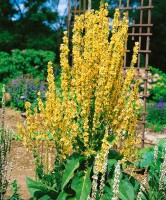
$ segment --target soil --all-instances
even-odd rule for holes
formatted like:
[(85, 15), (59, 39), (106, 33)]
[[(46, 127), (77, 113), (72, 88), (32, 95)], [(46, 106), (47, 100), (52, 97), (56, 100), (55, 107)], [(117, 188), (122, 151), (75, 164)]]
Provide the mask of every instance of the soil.
[[(21, 113), (18, 111), (12, 109), (6, 108), (5, 111), (5, 126), (8, 127), (10, 127), (15, 133), (17, 130), (17, 123), (20, 122), (18, 123), (23, 123), (24, 121), (23, 117), (21, 117)], [(0, 115), (1, 117), (2, 109), (2, 108), (0, 108)], [(1, 120), (0, 123), (1, 125)]]
[[(11, 148), (10, 159), (10, 163), (12, 163), (12, 170), (9, 174), (10, 182), (14, 181), (12, 180), (17, 180), (20, 187), (19, 191), (22, 199), (27, 200), (31, 197), (30, 196), (26, 186), (26, 179), (27, 175), (29, 178), (35, 179), (34, 168), (34, 163), (33, 154), (26, 151), (26, 150), (22, 144), (22, 142), (20, 141), (12, 141)], [(8, 197), (11, 193), (11, 187), (10, 187), (7, 193), (7, 195)]]
[[(10, 184), (13, 180), (17, 180), (20, 187), (20, 190), (19, 190), (22, 199), (27, 200), (30, 198), (26, 185), (26, 176), (31, 177), (29, 178), (34, 178), (34, 161), (32, 153), (28, 153), (22, 144), (22, 142), (17, 140), (13, 140), (11, 144), (11, 149), (9, 162), (10, 162), (9, 166), (13, 166), (11, 168), (13, 169), (9, 170), (8, 176), (10, 181)], [(18, 123), (22, 123), (23, 124), (25, 119), (21, 117), (21, 113), (18, 111), (6, 108), (5, 111), (5, 125), (6, 127), (10, 127), (14, 132), (15, 134), (17, 131), (17, 125)], [(11, 192), (11, 187), (10, 187), (7, 192), (7, 197), (5, 198), (9, 199), (8, 196), (10, 196)], [(0, 117), (1, 115), (2, 110), (0, 107)], [(1, 125), (1, 121), (0, 123)]]
[[(18, 181), (18, 185), (21, 186), (19, 191), (23, 200), (28, 200), (30, 197), (26, 185), (26, 176), (27, 176), (33, 179), (35, 178), (34, 169), (34, 161), (32, 153), (27, 152), (23, 145), (22, 146), (22, 142), (17, 140), (13, 140), (11, 146), (10, 159), (10, 163), (12, 163), (12, 170), (8, 176), (10, 177), (10, 182), (14, 181), (12, 180), (16, 180)], [(6, 108), (5, 115), (5, 125), (6, 127), (10, 127), (16, 134), (17, 130), (17, 123), (19, 122), (23, 124), (25, 119), (21, 116), (21, 112)], [(148, 129), (147, 131), (146, 129), (145, 135), (146, 141), (145, 139), (145, 144), (152, 145), (156, 143), (158, 137), (159, 138), (166, 138), (166, 130), (163, 131), (163, 133), (157, 134), (152, 131), (153, 130)], [(10, 188), (7, 193), (7, 197), (11, 194)], [(1, 115), (2, 110), (0, 107), (0, 117)], [(139, 179), (141, 178), (142, 179), (144, 177), (138, 177)], [(8, 197), (6, 198), (9, 199)]]

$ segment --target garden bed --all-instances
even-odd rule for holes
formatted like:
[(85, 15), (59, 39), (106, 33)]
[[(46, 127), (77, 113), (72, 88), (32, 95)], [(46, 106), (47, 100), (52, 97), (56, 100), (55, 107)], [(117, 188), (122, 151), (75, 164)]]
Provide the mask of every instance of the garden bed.
[[(12, 150), (10, 154), (10, 163), (12, 163), (12, 171), (10, 172), (9, 173), (10, 178), (10, 182), (17, 180), (20, 187), (20, 189), (19, 191), (21, 195), (21, 198), (25, 200), (28, 200), (30, 197), (28, 190), (26, 186), (26, 176), (27, 176), (34, 179), (35, 177), (35, 171), (33, 154), (29, 152), (27, 152), (23, 145), (21, 141), (12, 141), (11, 148)], [(7, 195), (8, 197), (11, 193), (10, 189), (12, 188), (10, 186), (8, 189)]]
[[(29, 152), (27, 152), (23, 145), (21, 141), (13, 140), (12, 143), (11, 149), (12, 149), (10, 157), (10, 162), (14, 164), (11, 165), (13, 165), (12, 170), (10, 174), (10, 182), (14, 181), (12, 180), (16, 180), (18, 181), (18, 185), (21, 186), (20, 191), (21, 196), (24, 200), (28, 200), (30, 196), (27, 189), (26, 184), (26, 176), (27, 176), (34, 179), (35, 176), (34, 171), (34, 169), (35, 171), (33, 154)], [(23, 123), (25, 119), (21, 117), (21, 113), (18, 111), (7, 108), (6, 107), (5, 114), (5, 125), (11, 127), (15, 133), (17, 130), (17, 123), (19, 122)], [(145, 132), (145, 138), (146, 138), (145, 142), (145, 146), (153, 145), (157, 142), (157, 138), (166, 138), (166, 130), (164, 129), (162, 133), (156, 133), (151, 129), (147, 128)], [(139, 181), (147, 175), (137, 174), (133, 174)], [(9, 188), (7, 195), (8, 194), (9, 195), (11, 193)], [(0, 109), (0, 114), (1, 112), (1, 107)], [(140, 128), (137, 129), (140, 131)]]

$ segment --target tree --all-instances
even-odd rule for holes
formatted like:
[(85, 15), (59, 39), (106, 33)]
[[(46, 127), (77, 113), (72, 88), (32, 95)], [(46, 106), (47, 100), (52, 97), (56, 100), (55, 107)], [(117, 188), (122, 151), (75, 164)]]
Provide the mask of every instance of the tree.
[[(16, 28), (19, 33), (21, 37), (21, 40), (19, 45), (17, 46), (20, 48), (31, 48), (36, 49), (51, 50), (55, 51), (57, 50), (56, 39), (57, 41), (55, 29), (54, 31), (51, 26), (51, 25), (57, 22), (58, 16), (58, 11), (56, 10), (51, 9), (50, 6), (46, 0), (37, 0), (31, 1), (33, 0), (30, 0), (26, 1), (22, 1), (22, 4), (24, 8), (25, 12), (19, 12), (19, 18), (15, 23)], [(22, 10), (20, 9), (18, 8), (18, 10)], [(19, 3), (16, 4), (20, 5)]]
[(166, 51), (166, 39), (165, 41), (166, 33), (166, 16), (165, 12), (166, 8), (166, 1), (164, 0), (153, 0), (153, 3), (154, 7), (152, 11), (152, 23), (155, 25), (152, 27), (152, 31), (153, 35), (151, 41), (151, 45), (152, 53), (150, 59), (150, 63), (151, 65), (160, 69), (166, 73), (166, 57), (165, 59)]
[(18, 35), (13, 32), (14, 25), (14, 22), (12, 20), (13, 17), (17, 12), (13, 7), (9, 0), (3, 1), (4, 0), (0, 0), (0, 33), (0, 50), (7, 51), (12, 48), (13, 45), (15, 45), (17, 36)]
[(1, 5), (0, 12), (0, 51), (4, 51), (9, 52), (13, 49), (17, 48), (20, 49), (24, 49), (29, 48), (45, 50), (51, 50), (55, 52), (59, 56), (59, 46), (62, 41), (61, 39), (64, 26), (65, 19), (65, 15), (60, 17), (58, 10), (59, 0), (18, 0), (4, 1), (0, 0)]

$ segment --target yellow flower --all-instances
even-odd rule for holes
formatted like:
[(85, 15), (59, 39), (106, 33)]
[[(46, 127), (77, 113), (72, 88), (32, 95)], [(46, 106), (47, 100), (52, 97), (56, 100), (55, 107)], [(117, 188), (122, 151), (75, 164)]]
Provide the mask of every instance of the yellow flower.
[[(101, 4), (99, 11), (91, 11), (76, 17), (73, 30), (72, 47), (73, 63), (72, 68), (69, 63), (69, 46), (67, 32), (64, 32), (63, 43), (60, 48), (61, 52), (60, 57), (60, 63), (62, 68), (61, 79), (62, 98), (56, 94), (56, 88), (54, 82), (53, 68), (51, 62), (48, 63), (48, 90), (46, 94), (46, 102), (42, 102), (39, 93), (38, 100), (38, 110), (33, 116), (30, 107), (30, 103), (26, 103), (27, 115), (27, 123), (26, 127), (19, 128), (19, 132), (25, 143), (31, 148), (36, 147), (32, 140), (35, 139), (39, 142), (41, 140), (49, 140), (50, 137), (55, 143), (55, 148), (58, 149), (59, 156), (62, 160), (68, 158), (73, 152), (78, 151), (86, 156), (96, 155), (100, 158), (96, 162), (101, 173), (106, 153), (109, 151), (110, 145), (107, 138), (112, 134), (116, 137), (115, 141), (117, 144), (122, 143), (122, 148), (121, 152), (125, 155), (125, 158), (130, 157), (136, 144), (135, 139), (137, 136), (135, 132), (140, 104), (139, 101), (138, 81), (136, 81), (134, 75), (135, 73), (134, 66), (137, 61), (137, 57), (139, 46), (136, 42), (133, 53), (130, 69), (126, 71), (125, 76), (123, 71), (124, 59), (128, 34), (128, 18), (126, 13), (121, 21), (120, 17), (120, 13), (117, 8), (114, 15), (111, 40), (109, 39), (110, 33), (110, 25), (108, 16), (108, 5)], [(111, 129), (111, 134), (108, 130)]]

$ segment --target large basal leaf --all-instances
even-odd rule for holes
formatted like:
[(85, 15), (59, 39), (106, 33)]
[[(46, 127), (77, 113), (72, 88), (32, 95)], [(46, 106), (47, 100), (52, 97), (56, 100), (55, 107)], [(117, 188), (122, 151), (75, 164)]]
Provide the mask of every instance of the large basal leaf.
[(42, 183), (38, 182), (37, 182), (33, 180), (28, 177), (26, 177), (26, 182), (28, 189), (29, 192), (32, 197), (34, 197), (38, 198), (42, 196), (48, 192), (47, 189)]
[(140, 164), (141, 169), (142, 168), (147, 167), (152, 165), (154, 158), (154, 153), (155, 152), (151, 151), (147, 153), (142, 155), (142, 162)]
[(104, 194), (101, 198), (101, 200), (111, 200), (113, 196), (112, 190), (113, 189), (106, 186), (103, 187), (104, 193)]
[(79, 167), (79, 161), (78, 159), (76, 160), (77, 159), (72, 159), (68, 161), (66, 165), (64, 173), (62, 178), (61, 189), (63, 190), (64, 188), (74, 175), (74, 171)]
[(132, 185), (129, 181), (123, 180), (122, 180), (119, 185), (119, 189), (118, 196), (121, 200), (133, 200), (135, 199), (134, 190), (133, 186)]
[(45, 195), (38, 200), (52, 200), (52, 198), (50, 196), (46, 195)]
[(90, 176), (91, 168), (89, 168), (86, 174), (82, 175), (78, 175), (72, 182), (72, 186), (71, 184), (72, 189), (76, 192), (76, 199), (79, 200), (85, 200), (87, 199), (89, 194), (90, 194), (92, 184), (90, 178)]
[(58, 194), (57, 200), (66, 200), (66, 198), (68, 195), (68, 194), (62, 191), (59, 195)]
[(113, 159), (108, 159), (108, 173), (115, 168), (116, 164), (117, 164), (117, 160)]
[(123, 171), (123, 176), (125, 179), (123, 180), (128, 182), (129, 181), (132, 185), (133, 186), (135, 195), (138, 193), (140, 186), (139, 182), (132, 176), (124, 172)]
[(111, 200), (113, 198), (110, 198), (107, 194), (103, 194), (105, 195), (101, 195), (103, 196), (99, 199), (102, 200)]

